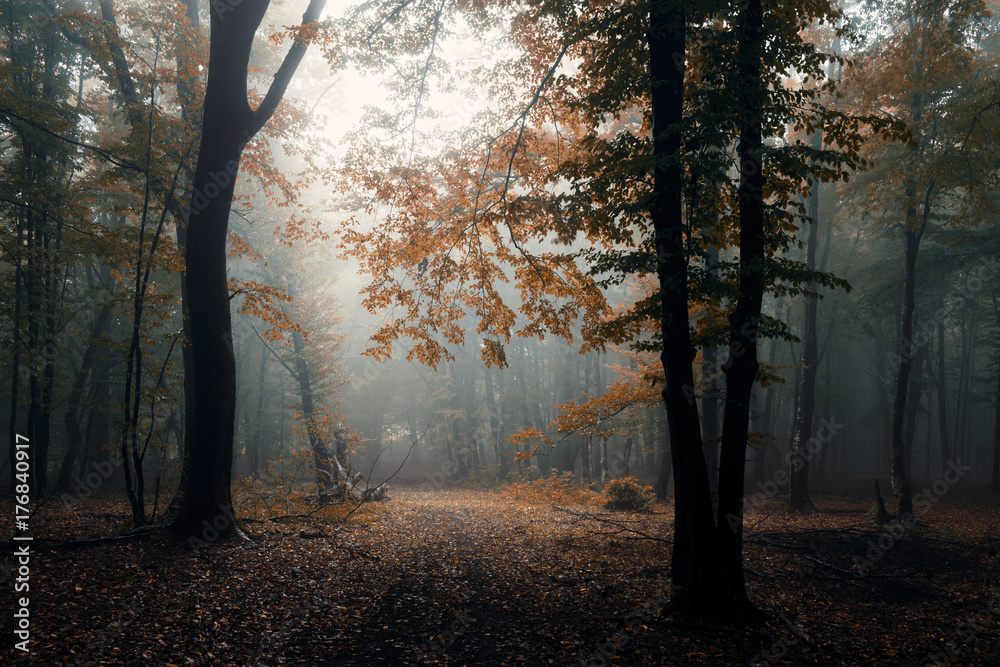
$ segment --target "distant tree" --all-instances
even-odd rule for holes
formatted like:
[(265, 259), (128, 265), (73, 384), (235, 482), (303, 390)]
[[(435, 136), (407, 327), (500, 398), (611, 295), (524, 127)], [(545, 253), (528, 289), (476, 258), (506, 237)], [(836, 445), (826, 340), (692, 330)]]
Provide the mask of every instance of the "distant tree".
[(877, 166), (864, 183), (878, 184), (868, 190), (869, 207), (879, 213), (875, 222), (889, 223), (901, 233), (904, 247), (901, 302), (893, 364), (893, 391), (889, 427), (890, 472), (897, 505), (896, 518), (901, 520), (913, 518), (912, 489), (907, 467), (907, 410), (917, 405), (907, 401), (920, 346), (914, 344), (918, 254), (926, 234), (965, 217), (949, 215), (949, 207), (975, 217), (975, 209), (967, 206), (980, 188), (966, 178), (967, 150), (982, 148), (975, 125), (979, 116), (969, 118), (966, 97), (980, 87), (974, 82), (978, 47), (972, 39), (986, 12), (984, 2), (952, 2), (925, 4), (907, 1), (891, 3), (894, 31), (871, 48), (857, 70), (859, 77), (854, 85), (861, 94), (860, 101), (869, 108), (895, 108), (905, 120), (913, 139), (905, 146), (871, 142), (865, 146), (866, 153)]

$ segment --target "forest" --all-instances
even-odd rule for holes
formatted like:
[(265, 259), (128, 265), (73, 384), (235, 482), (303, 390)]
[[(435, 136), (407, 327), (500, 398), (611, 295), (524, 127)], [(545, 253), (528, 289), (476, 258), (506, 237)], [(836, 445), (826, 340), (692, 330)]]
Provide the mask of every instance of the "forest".
[(0, 408), (7, 448), (1, 456), (5, 665), (1000, 665), (1000, 3), (981, 0), (384, 0), (3, 0), (0, 5)]

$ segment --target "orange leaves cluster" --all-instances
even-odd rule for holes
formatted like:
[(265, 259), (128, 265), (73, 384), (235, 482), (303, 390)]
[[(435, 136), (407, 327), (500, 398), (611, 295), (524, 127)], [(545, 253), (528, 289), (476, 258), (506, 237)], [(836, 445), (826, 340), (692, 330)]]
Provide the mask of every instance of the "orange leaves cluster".
[[(628, 381), (620, 380), (599, 397), (593, 397), (581, 404), (572, 403), (556, 406), (562, 412), (553, 423), (559, 433), (579, 433), (587, 435), (595, 434), (606, 437), (616, 432), (616, 427), (612, 420), (619, 415), (627, 411), (645, 408), (660, 402), (660, 390), (649, 384), (638, 384)], [(625, 432), (629, 430), (626, 425)]]
[(282, 309), (275, 304), (279, 302), (288, 302), (292, 300), (291, 296), (281, 288), (269, 285), (259, 281), (234, 278), (230, 278), (228, 282), (233, 297), (240, 296), (236, 312), (244, 315), (257, 317), (263, 320), (268, 326), (263, 335), (268, 340), (273, 342), (282, 339), (287, 332), (294, 331), (305, 333), (300, 325), (292, 321)]

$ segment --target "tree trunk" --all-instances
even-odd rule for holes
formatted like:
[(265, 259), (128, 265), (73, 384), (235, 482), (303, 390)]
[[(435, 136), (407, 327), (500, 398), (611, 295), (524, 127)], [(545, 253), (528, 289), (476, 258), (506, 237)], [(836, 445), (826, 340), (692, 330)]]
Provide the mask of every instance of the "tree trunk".
[[(997, 361), (997, 386), (995, 396), (995, 411), (994, 434), (992, 458), (991, 487), (995, 489), (1000, 489), (1000, 352), (998, 352)], [(998, 304), (998, 297), (994, 294), (993, 301), (993, 307), (998, 327), (1000, 327), (1000, 304)]]
[[(308, 38), (297, 38), (277, 72), (266, 96), (256, 110), (250, 108), (247, 95), (247, 79), (250, 53), (257, 30), (270, 0), (246, 0), (239, 4), (212, 3), (210, 10), (211, 28), (208, 78), (206, 85), (201, 140), (190, 205), (187, 214), (185, 256), (187, 284), (198, 286), (184, 292), (185, 335), (191, 354), (185, 358), (185, 398), (188, 415), (185, 438), (185, 483), (173, 528), (180, 533), (205, 542), (227, 535), (243, 535), (234, 518), (231, 494), (236, 387), (228, 288), (226, 274), (226, 246), (229, 214), (243, 148), (272, 115), (308, 45)], [(311, 0), (303, 19), (304, 24), (316, 22), (326, 0)]]
[(1000, 354), (998, 354), (997, 386), (995, 396), (995, 416), (992, 460), (991, 487), (995, 489), (1000, 489)]
[(314, 456), (314, 465), (316, 476), (317, 494), (321, 502), (329, 499), (333, 485), (333, 475), (328, 448), (319, 423), (311, 387), (311, 379), (309, 367), (304, 355), (304, 344), (301, 334), (297, 331), (293, 331), (293, 348), (296, 359), (296, 379), (299, 385), (301, 395), (303, 420), (306, 426), (310, 447)]
[[(817, 297), (806, 296), (804, 302), (804, 325), (795, 399), (794, 419), (789, 460), (789, 488), (788, 511), (810, 513), (816, 509), (809, 495), (809, 461), (814, 452), (809, 452), (807, 447), (811, 437), (815, 408), (815, 387), (819, 363), (817, 327)], [(807, 215), (810, 220), (806, 243), (806, 266), (809, 271), (815, 271), (819, 221), (819, 182), (814, 180), (811, 184), (807, 205)], [(812, 147), (818, 150), (822, 148), (822, 132), (818, 130), (812, 134)], [(810, 281), (808, 289), (814, 293), (819, 285), (814, 281)]]
[[(970, 387), (974, 372), (974, 356), (975, 350), (974, 341), (975, 319), (970, 315), (968, 302), (962, 307), (961, 332), (961, 350), (955, 422), (955, 432), (956, 456), (960, 458), (969, 458), (967, 451), (969, 447), (968, 428), (968, 421), (969, 407), (972, 402)], [(967, 290), (967, 275), (962, 288)]]
[(633, 436), (628, 436), (625, 441), (622, 456), (622, 469), (621, 476), (625, 477), (629, 476), (630, 468), (630, 461), (633, 445)]
[(610, 480), (608, 464), (608, 438), (602, 434), (600, 437), (599, 452), (599, 470), (600, 474), (599, 479), (601, 486), (605, 485)]
[[(914, 174), (919, 166), (921, 148), (919, 143), (914, 143), (910, 151), (910, 170), (904, 186), (906, 205), (904, 225), (904, 268), (903, 291), (899, 330), (895, 387), (890, 424), (890, 471), (893, 490), (897, 501), (896, 520), (909, 522), (913, 520), (912, 490), (905, 466), (905, 448), (904, 425), (908, 389), (914, 354), (912, 339), (913, 314), (915, 306), (916, 263), (920, 244), (930, 213), (930, 203), (934, 188), (933, 180), (927, 185), (922, 204), (923, 212), (922, 219), (917, 218), (917, 199), (918, 192)], [(920, 122), (923, 113), (921, 92), (915, 92), (910, 103), (910, 120), (915, 126)], [(919, 82), (922, 78), (922, 64), (918, 59), (913, 66), (913, 82)], [(911, 26), (916, 18), (911, 15)]]
[[(8, 426), (8, 463), (10, 467), (9, 487), (8, 492), (10, 496), (14, 496), (17, 483), (15, 462), (16, 457), (18, 399), (20, 384), (21, 362), (19, 348), (16, 344), (13, 348), (11, 370), (10, 414)], [(21, 260), (18, 256), (15, 261), (16, 265), (14, 279), (14, 311), (10, 335), (16, 340), (20, 339), (22, 295), (21, 285), (23, 278), (20, 269)], [(16, 225), (16, 244), (19, 249), (22, 245), (22, 226)]]
[(502, 416), (498, 413), (491, 370), (487, 365), (484, 367), (486, 400), (490, 415), (490, 421), (491, 437), (496, 460), (496, 477), (498, 481), (503, 480), (509, 472), (509, 463), (506, 455), (502, 448), (503, 444), (501, 440), (501, 424)]
[(739, 297), (730, 319), (730, 356), (726, 370), (726, 393), (721, 446), (717, 529), (723, 570), (729, 581), (728, 618), (740, 624), (756, 620), (759, 614), (747, 597), (743, 568), (742, 548), (745, 465), (751, 396), (758, 369), (757, 338), (764, 287), (764, 280), (761, 265), (765, 258), (762, 133), (764, 92), (761, 76), (761, 60), (764, 38), (761, 0), (748, 0), (742, 6), (738, 29), (739, 35), (738, 75), (741, 107), (739, 150), (741, 177), (739, 192), (740, 252), (739, 265)]
[[(885, 366), (885, 359), (892, 359), (891, 367), (895, 368), (895, 358), (886, 348), (883, 338), (882, 323), (880, 318), (875, 322), (874, 341), (875, 339), (876, 358), (875, 389), (879, 422), (882, 427), (879, 431), (878, 442), (874, 444), (876, 470), (883, 471), (885, 466), (889, 464), (890, 456), (890, 447), (888, 438), (882, 439), (890, 431), (891, 411), (888, 398), (887, 383), (888, 371)], [(857, 450), (851, 448), (852, 454)]]
[(477, 475), (481, 472), (483, 464), (478, 436), (476, 413), (476, 365), (478, 361), (475, 352), (478, 348), (478, 340), (474, 340), (474, 344), (467, 347), (469, 353), (466, 362), (466, 369), (463, 379), (464, 409), (465, 415), (465, 437), (466, 447), (470, 461), (470, 468)]
[[(708, 383), (705, 393), (702, 399), (702, 418), (705, 454), (710, 486), (714, 498), (718, 491), (719, 457), (719, 383), (716, 377), (718, 352), (715, 345), (709, 344), (703, 348), (703, 374)], [(708, 261), (712, 266), (717, 260), (717, 249), (710, 247)], [(709, 275), (716, 273), (715, 268), (709, 268)]]
[[(755, 452), (753, 471), (753, 480), (759, 483), (764, 482), (768, 469), (767, 465), (768, 455), (775, 448), (772, 431), (775, 393), (773, 384), (766, 389), (762, 416), (760, 422), (760, 431), (766, 435), (761, 444), (761, 449)], [(778, 339), (775, 337), (770, 340), (768, 355), (768, 363), (774, 365), (777, 353)], [(780, 295), (775, 302), (775, 317), (780, 320), (782, 316), (784, 301)]]
[(255, 424), (249, 454), (249, 472), (254, 475), (258, 474), (260, 469), (263, 428), (264, 397), (266, 370), (268, 355), (267, 345), (262, 339), (259, 365), (257, 407), (255, 418)]
[(904, 462), (907, 479), (912, 479), (912, 466), (913, 448), (920, 406), (920, 377), (924, 359), (924, 348), (919, 347), (913, 361), (914, 366), (911, 374), (907, 400), (906, 421), (904, 427)]
[(717, 620), (729, 617), (732, 593), (729, 578), (718, 560), (718, 543), (697, 407), (694, 397), (693, 349), (690, 338), (682, 192), (684, 174), (681, 159), (685, 42), (685, 4), (670, 0), (654, 0), (650, 6), (648, 34), (654, 168), (650, 211), (654, 232), (660, 300), (661, 361), (665, 372), (664, 402), (667, 411), (675, 494), (675, 520), (673, 550), (671, 559), (672, 597), (663, 613), (675, 614), (683, 621)]
[(910, 376), (915, 356), (912, 350), (912, 324), (914, 308), (914, 297), (916, 262), (920, 239), (917, 230), (908, 230), (904, 233), (905, 247), (905, 263), (903, 304), (900, 319), (900, 336), (898, 350), (898, 368), (896, 372), (895, 392), (892, 408), (890, 427), (890, 468), (893, 491), (897, 501), (896, 518), (901, 521), (911, 521), (913, 514), (911, 485), (906, 473), (905, 461), (906, 457), (904, 431), (907, 397)]

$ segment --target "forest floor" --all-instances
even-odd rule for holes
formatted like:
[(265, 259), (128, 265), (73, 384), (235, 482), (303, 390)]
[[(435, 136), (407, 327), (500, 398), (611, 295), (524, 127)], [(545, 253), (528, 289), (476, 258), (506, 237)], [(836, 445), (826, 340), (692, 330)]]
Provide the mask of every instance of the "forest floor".
[[(31, 518), (30, 655), (12, 650), (9, 628), (1, 662), (13, 665), (607, 665), (1000, 665), (1000, 493), (962, 485), (917, 511), (918, 525), (905, 532), (876, 526), (870, 492), (817, 487), (815, 514), (791, 516), (782, 511), (779, 497), (758, 499), (747, 510), (745, 560), (750, 598), (773, 614), (768, 623), (745, 630), (681, 627), (658, 617), (668, 591), (672, 508), (658, 504), (649, 514), (604, 511), (593, 494), (567, 494), (526, 486), (489, 491), (392, 488), (388, 502), (367, 505), (345, 522), (314, 516), (306, 520), (250, 522), (254, 542), (214, 544), (197, 550), (163, 532), (114, 543), (64, 545), (65, 540), (107, 536), (124, 526), (129, 516), (123, 503), (91, 499), (71, 507), (54, 500)], [(5, 549), (4, 588), (12, 589), (14, 541)], [(5, 499), (0, 527), (11, 536), (13, 509)]]

